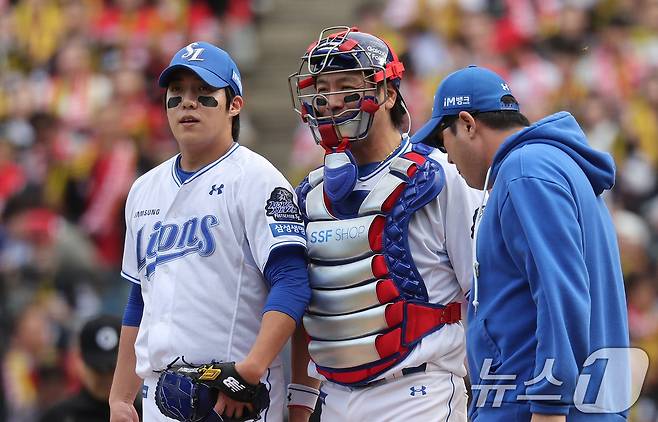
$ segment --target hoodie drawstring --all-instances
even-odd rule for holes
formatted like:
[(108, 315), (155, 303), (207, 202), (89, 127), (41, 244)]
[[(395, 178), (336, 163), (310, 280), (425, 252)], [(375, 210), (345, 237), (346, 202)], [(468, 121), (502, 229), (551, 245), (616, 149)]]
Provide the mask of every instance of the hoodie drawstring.
[(473, 299), (472, 303), (476, 314), (477, 308), (479, 304), (478, 298), (479, 290), (478, 292), (479, 263), (477, 257), (477, 239), (479, 228), (483, 214), (485, 205), (488, 195), (488, 187), (491, 171), (491, 167), (489, 167), (486, 174), (483, 191), (482, 200), (477, 212), (474, 224), (473, 239), (472, 245), (473, 249), (472, 255), (473, 259), (474, 280), (473, 285)]

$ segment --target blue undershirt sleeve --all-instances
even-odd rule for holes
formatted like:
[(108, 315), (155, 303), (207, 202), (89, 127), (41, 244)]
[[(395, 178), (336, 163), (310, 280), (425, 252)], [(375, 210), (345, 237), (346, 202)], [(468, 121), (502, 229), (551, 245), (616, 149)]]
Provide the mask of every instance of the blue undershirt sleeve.
[(140, 285), (136, 283), (132, 283), (132, 286), (124, 312), (122, 323), (124, 326), (139, 327), (143, 313), (144, 304)]
[(264, 270), (264, 275), (271, 288), (262, 313), (274, 310), (285, 313), (299, 323), (310, 300), (311, 292), (309, 284), (305, 248), (298, 245), (284, 245), (273, 250), (270, 254)]

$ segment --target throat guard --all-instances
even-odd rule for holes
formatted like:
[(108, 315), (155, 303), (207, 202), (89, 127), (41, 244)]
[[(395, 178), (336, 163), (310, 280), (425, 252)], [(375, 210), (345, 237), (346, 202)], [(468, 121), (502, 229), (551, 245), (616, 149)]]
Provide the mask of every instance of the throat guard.
[(324, 168), (316, 169), (298, 188), (299, 202), (307, 221), (310, 284), (312, 289), (312, 300), (302, 322), (309, 337), (309, 351), (319, 373), (332, 382), (350, 386), (365, 384), (403, 360), (422, 338), (447, 324), (461, 320), (459, 303), (445, 305), (429, 303), (427, 290), (410, 253), (408, 229), (413, 214), (436, 198), (444, 187), (445, 177), (441, 164), (429, 158), (430, 148), (420, 144), (414, 146), (412, 151), (391, 160), (388, 170), (365, 196), (354, 200), (356, 192), (350, 194), (351, 204), (332, 201), (326, 191)]

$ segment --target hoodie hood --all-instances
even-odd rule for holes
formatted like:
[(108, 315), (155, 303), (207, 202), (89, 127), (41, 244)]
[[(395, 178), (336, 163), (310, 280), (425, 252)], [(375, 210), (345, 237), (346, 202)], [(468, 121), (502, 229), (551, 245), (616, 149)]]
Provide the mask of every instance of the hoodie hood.
[(570, 156), (584, 172), (597, 196), (605, 190), (609, 190), (614, 185), (615, 175), (615, 164), (610, 154), (593, 149), (588, 145), (586, 136), (575, 119), (570, 113), (563, 111), (543, 118), (530, 126), (512, 135), (503, 142), (494, 157), (491, 170), (491, 178), (493, 184), (505, 158), (514, 150), (528, 144), (540, 143), (551, 145), (560, 149)]

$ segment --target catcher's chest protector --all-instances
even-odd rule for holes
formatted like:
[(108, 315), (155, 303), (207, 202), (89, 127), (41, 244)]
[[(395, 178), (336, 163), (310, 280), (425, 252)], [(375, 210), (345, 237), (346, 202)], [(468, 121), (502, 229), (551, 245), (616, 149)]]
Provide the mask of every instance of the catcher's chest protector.
[(323, 167), (311, 173), (298, 189), (300, 206), (307, 220), (308, 253), (310, 258), (309, 273), (312, 295), (309, 311), (304, 317), (303, 324), (310, 338), (309, 351), (319, 373), (334, 382), (346, 385), (358, 385), (370, 381), (403, 359), (421, 338), (438, 329), (444, 324), (459, 319), (459, 304), (444, 306), (429, 304), (427, 291), (410, 253), (408, 237), (408, 226), (413, 214), (438, 196), (444, 186), (445, 178), (441, 165), (428, 157), (430, 149), (418, 144), (412, 151), (391, 160), (388, 170), (352, 213), (344, 213), (347, 207), (330, 202), (323, 190)]

